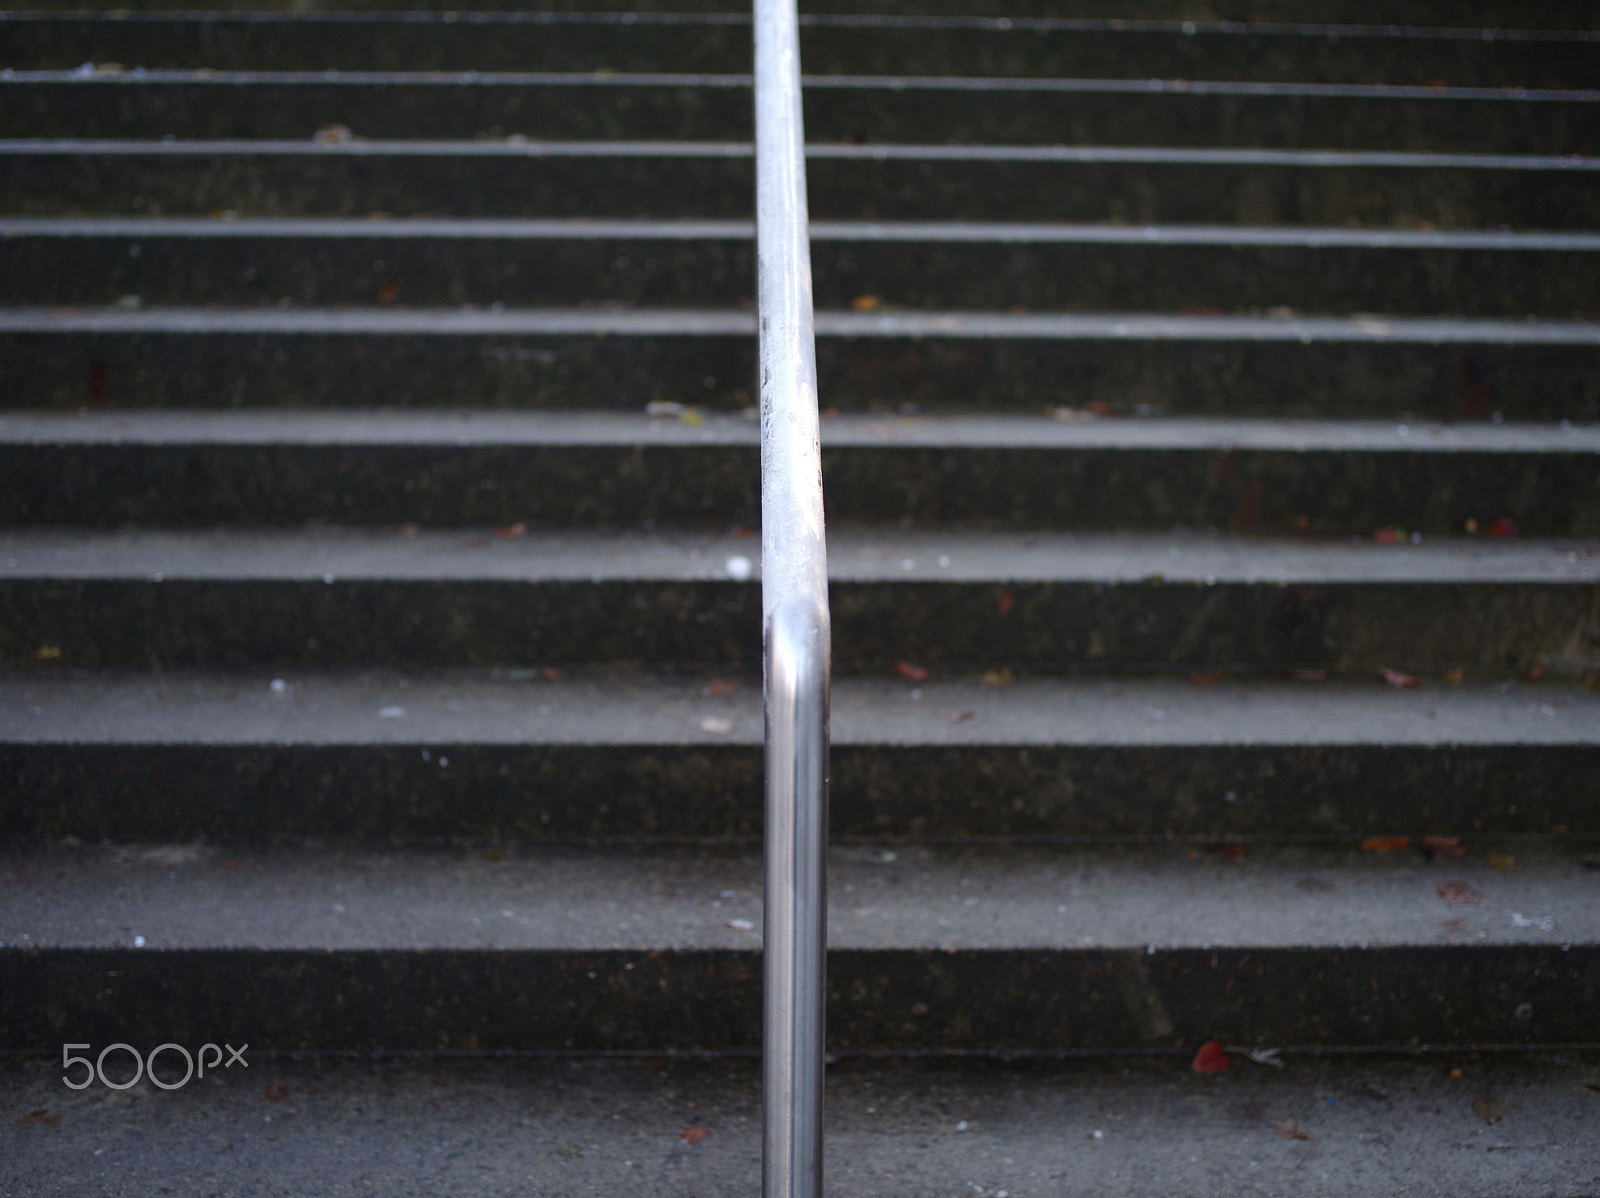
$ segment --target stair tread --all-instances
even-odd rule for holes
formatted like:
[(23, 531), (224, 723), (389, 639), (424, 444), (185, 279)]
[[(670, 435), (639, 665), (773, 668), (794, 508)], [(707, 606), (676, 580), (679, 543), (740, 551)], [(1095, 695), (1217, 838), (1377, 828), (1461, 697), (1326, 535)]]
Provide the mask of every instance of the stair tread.
[[(67, 412), (0, 411), (0, 445), (487, 446), (608, 446), (759, 445), (754, 409), (734, 415), (686, 409), (694, 417), (686, 422), (678, 412), (603, 411), (407, 410), (128, 410)], [(1136, 450), (1404, 453), (1408, 454), (1588, 454), (1600, 452), (1600, 423), (1446, 422), (1423, 420), (1330, 420), (1259, 417), (1141, 417), (1134, 419), (1100, 419), (1081, 411), (1069, 419), (1022, 414), (905, 416), (844, 413), (822, 417), (820, 428), (823, 447), (986, 449), (990, 448)]]
[[(818, 338), (923, 338), (1049, 340), (1094, 340), (1425, 345), (1600, 346), (1600, 323), (1569, 319), (1514, 320), (1476, 317), (1175, 315), (1143, 313), (876, 312), (818, 310), (814, 318)], [(755, 314), (733, 309), (493, 308), (481, 307), (374, 308), (160, 307), (147, 308), (26, 306), (0, 309), (0, 334), (200, 334), (205, 333), (444, 336), (566, 333), (673, 336), (754, 335)]]
[[(829, 945), (836, 950), (944, 949), (949, 950), (1184, 948), (1373, 948), (1417, 945), (1600, 944), (1600, 907), (1592, 846), (1519, 840), (1491, 846), (1514, 854), (1515, 874), (1497, 871), (1481, 844), (1460, 859), (1366, 852), (1335, 846), (1250, 844), (1242, 856), (1222, 857), (1202, 844), (1025, 847), (837, 846), (830, 855)], [(757, 949), (760, 944), (760, 854), (549, 848), (496, 849), (492, 861), (478, 848), (251, 847), (149, 844), (63, 848), (0, 855), (0, 872), (8, 879), (4, 942), (15, 948), (126, 948), (138, 934), (148, 951), (247, 946), (265, 949)]]
[[(553, 679), (531, 669), (370, 671), (297, 668), (272, 671), (0, 672), (0, 744), (455, 745), (760, 745), (762, 726), (760, 680), (742, 672), (666, 674), (629, 670), (568, 671)], [(1600, 745), (1600, 694), (1570, 682), (1477, 682), (1453, 686), (1426, 679), (1415, 689), (1395, 690), (1375, 675), (1335, 678), (1321, 684), (1240, 677), (1198, 687), (1180, 678), (1021, 678), (1006, 687), (986, 686), (976, 675), (936, 676), (923, 682), (845, 674), (832, 687), (831, 738), (834, 746), (1154, 746), (1317, 745), (1427, 746)]]
[[(1189, 1071), (1194, 1046), (1157, 1055), (1052, 1063), (864, 1060), (846, 1055), (826, 1070), (827, 1193), (845, 1198), (898, 1194), (1158, 1193), (1227, 1198), (1242, 1186), (1317, 1198), (1410, 1186), (1420, 1195), (1492, 1194), (1523, 1198), (1582, 1192), (1600, 1178), (1600, 1151), (1593, 1137), (1595, 1054), (1566, 1048), (1523, 1055), (1457, 1050), (1407, 1059), (1286, 1052), (1276, 1070), (1234, 1055), (1232, 1068), (1209, 1076)], [(14, 1137), (4, 1172), (15, 1192), (49, 1196), (101, 1193), (105, 1176), (146, 1179), (180, 1198), (251, 1192), (311, 1193), (345, 1187), (391, 1194), (446, 1193), (472, 1198), (516, 1192), (575, 1194), (684, 1191), (715, 1198), (756, 1193), (760, 1185), (761, 1064), (751, 1059), (612, 1059), (574, 1054), (567, 1059), (289, 1057), (252, 1042), (244, 1062), (145, 1101), (109, 1101), (99, 1086), (74, 1095), (45, 1064), (0, 1077), (0, 1102), (62, 1123), (59, 1135), (30, 1125)], [(1486, 1096), (1506, 1114), (1491, 1128), (1473, 1110)], [(185, 1066), (170, 1049), (160, 1060), (175, 1083)], [(105, 1064), (114, 1079), (119, 1060), (131, 1071), (126, 1054), (112, 1053)]]
[[(0, 530), (0, 580), (54, 579), (223, 580), (504, 580), (509, 581), (730, 580), (729, 559), (741, 557), (757, 577), (760, 542), (728, 532), (527, 531), (319, 528), (295, 530), (195, 531), (11, 528)], [(894, 529), (835, 529), (829, 534), (829, 574), (835, 582), (999, 583), (1012, 582), (1216, 584), (1526, 583), (1592, 585), (1600, 581), (1600, 542), (1590, 539), (1498, 540), (1434, 537), (1419, 545), (1267, 537), (1207, 536), (1202, 533), (925, 532)]]
[[(1182, 224), (1162, 225), (1019, 221), (834, 221), (812, 221), (809, 228), (811, 242), (945, 242), (962, 243), (1347, 248), (1399, 250), (1449, 249), (1572, 252), (1600, 252), (1600, 233), (1556, 231), (1409, 229)], [(416, 241), (431, 239), (550, 240), (623, 239), (698, 240), (753, 240), (754, 222), (737, 220), (576, 217), (557, 218), (413, 217), (402, 221), (364, 217), (209, 217), (108, 215), (92, 217), (0, 217), (0, 237), (21, 238), (342, 239)]]

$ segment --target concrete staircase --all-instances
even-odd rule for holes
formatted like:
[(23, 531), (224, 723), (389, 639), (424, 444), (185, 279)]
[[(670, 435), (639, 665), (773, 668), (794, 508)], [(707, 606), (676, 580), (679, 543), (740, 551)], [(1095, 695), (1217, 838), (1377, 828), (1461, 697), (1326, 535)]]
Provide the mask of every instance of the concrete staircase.
[[(810, 5), (802, 32), (834, 638), (829, 1048), (838, 1054), (830, 1186), (842, 1193), (1285, 1192), (1597, 1193), (1600, 903), (1600, 25), (1585, 4), (1456, 4), (1446, 30), (1429, 4), (885, 2)], [(118, 1192), (88, 1146), (120, 1128), (142, 1192), (308, 1192), (354, 1169), (384, 1192), (751, 1193), (760, 997), (761, 681), (749, 17), (731, 3), (538, 11), (0, 13), (0, 1047), (14, 1054), (0, 1088), (18, 1114), (0, 1192)], [(264, 1075), (209, 1077), (186, 1092), (67, 1090), (54, 1078), (60, 1044), (249, 1042)], [(1468, 1152), (1361, 1137), (1420, 1128), (1449, 1064)], [(449, 1098), (374, 1121), (398, 1087), (324, 1054), (430, 1054), (395, 1074)], [(1370, 1104), (1311, 1142), (1270, 1115), (1327, 1090)], [(525, 1105), (530, 1116), (473, 1140), (466, 1162), (393, 1156)], [(1271, 1177), (1188, 1156), (1212, 1134), (1280, 1152)], [(1188, 1135), (1161, 1104), (1178, 1086), (1235, 1113)], [(1537, 1162), (1486, 1142), (1536, 1111), (1550, 1138)], [(1084, 1121), (1104, 1109), (1133, 1110), (1121, 1169)], [(1208, 1040), (1236, 1048), (1227, 1073), (1191, 1075), (1189, 1058)], [(986, 1105), (1010, 1132), (960, 1141), (950, 1127)], [(300, 1118), (289, 1142), (266, 1144), (260, 1112)], [(194, 1145), (250, 1134), (250, 1164)], [(671, 1152), (607, 1139), (660, 1124)], [(1284, 1049), (1282, 1078), (1243, 1053)]]

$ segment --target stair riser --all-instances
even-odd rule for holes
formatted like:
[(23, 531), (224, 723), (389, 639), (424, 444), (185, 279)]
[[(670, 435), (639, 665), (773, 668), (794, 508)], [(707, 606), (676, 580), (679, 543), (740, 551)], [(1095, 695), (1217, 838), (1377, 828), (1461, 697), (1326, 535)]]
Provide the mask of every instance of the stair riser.
[[(824, 236), (812, 241), (814, 297), (821, 308), (845, 309), (865, 294), (886, 305), (926, 309), (1142, 310), (1241, 313), (1287, 307), (1301, 313), (1451, 314), (1519, 318), (1532, 314), (1562, 318), (1600, 310), (1600, 245), (1593, 250), (1079, 244), (946, 240), (837, 240)], [(0, 304), (109, 304), (130, 293), (147, 305), (294, 303), (315, 306), (382, 304), (552, 306), (616, 303), (653, 307), (750, 305), (755, 289), (754, 245), (749, 238), (545, 237), (364, 237), (354, 230), (339, 237), (301, 237), (288, 230), (277, 236), (182, 237), (131, 232), (102, 236), (12, 236), (0, 241)]]
[[(1159, 163), (994, 160), (976, 157), (875, 159), (853, 146), (845, 156), (813, 156), (808, 165), (808, 189), (813, 220), (994, 220), (1132, 223), (1221, 223), (1388, 227), (1584, 229), (1600, 201), (1600, 171), (1576, 168), (1491, 170), (1427, 165)], [(209, 215), (223, 210), (258, 216), (364, 216), (377, 211), (393, 215), (750, 218), (753, 210), (753, 177), (749, 157), (617, 156), (611, 153), (574, 157), (479, 153), (394, 156), (315, 150), (308, 141), (304, 154), (194, 153), (102, 154), (87, 146), (67, 152), (9, 147), (0, 156), (0, 212), (17, 215)]]
[[(956, 19), (894, 26), (854, 22), (802, 27), (801, 58), (810, 73), (1193, 79), (1512, 87), (1579, 88), (1592, 86), (1600, 63), (1600, 45), (1587, 41), (1376, 36), (1329, 36), (1237, 32), (1042, 27), (1002, 29), (990, 23)], [(85, 61), (157, 68), (207, 67), (218, 70), (660, 71), (749, 72), (752, 34), (747, 19), (648, 17), (628, 25), (613, 18), (445, 20), (442, 16), (401, 19), (376, 15), (360, 18), (111, 18), (88, 16), (0, 20), (0, 57), (20, 69), (72, 69)]]
[[(813, 143), (847, 138), (880, 143), (1149, 145), (1154, 146), (1247, 146), (1524, 154), (1592, 154), (1596, 147), (1596, 103), (1446, 95), (1435, 97), (1205, 94), (1172, 90), (1067, 91), (921, 86), (899, 89), (831, 84), (805, 92), (805, 130)], [(467, 139), (519, 134), (534, 139), (622, 139), (749, 140), (753, 99), (747, 83), (630, 83), (624, 79), (569, 82), (253, 82), (224, 79), (201, 82), (61, 81), (1, 82), (0, 137), (57, 138), (304, 139), (335, 123), (368, 138)]]
[[(261, 746), (183, 744), (177, 731), (168, 744), (10, 744), (0, 747), (0, 772), (12, 797), (0, 817), (0, 835), (237, 840), (290, 836), (554, 839), (760, 839), (762, 750), (754, 745), (482, 745), (420, 740), (410, 743)], [(830, 830), (835, 837), (1313, 837), (1399, 834), (1535, 835), (1600, 833), (1590, 786), (1600, 757), (1592, 745), (1224, 745), (1136, 745), (1089, 747), (978, 745), (923, 747), (846, 744), (831, 749)]]
[[(1045, 668), (1197, 669), (1234, 665), (1262, 667), (1527, 668), (1537, 664), (1566, 673), (1600, 667), (1600, 587), (1584, 583), (1317, 584), (1249, 583), (1188, 584), (1148, 581), (1122, 584), (1063, 583), (971, 584), (835, 582), (831, 587), (834, 667), (886, 671), (896, 659), (942, 668), (1013, 663)], [(611, 662), (754, 664), (760, 660), (759, 599), (756, 585), (708, 582), (318, 581), (251, 580), (90, 581), (7, 578), (0, 587), (0, 662), (26, 664), (48, 646), (62, 666), (401, 663), (414, 665)]]
[(660, 400), (736, 410), (753, 404), (756, 350), (753, 336), (607, 337), (575, 333), (540, 336), (306, 336), (290, 335), (0, 336), (0, 403), (29, 408), (97, 406), (150, 407), (334, 406), (525, 408), (614, 408), (622, 401), (635, 408)]
[[(1060, 340), (979, 336), (831, 336), (825, 331), (818, 341), (819, 392), (824, 405), (846, 410), (883, 410), (909, 403), (940, 409), (1039, 412), (1043, 407), (1100, 404), (1120, 413), (1460, 419), (1482, 420), (1497, 412), (1509, 419), (1592, 421), (1600, 417), (1600, 351), (1585, 345), (1477, 345), (1365, 342), (1146, 339), (1135, 337)], [(735, 335), (458, 334), (102, 333), (0, 333), (0, 406), (20, 409), (284, 407), (614, 408), (665, 400), (733, 410), (754, 402), (755, 340)]]
[[(1090, 449), (1058, 450), (884, 447), (825, 448), (822, 463), (830, 517), (837, 522), (1032, 528), (1206, 528), (1371, 534), (1375, 528), (1398, 527), (1428, 535), (1461, 534), (1470, 518), (1482, 533), (1495, 518), (1510, 517), (1523, 535), (1600, 536), (1600, 472), (1592, 454), (1540, 453)], [(180, 444), (56, 445), (13, 442), (0, 447), (0, 522), (105, 526), (294, 525), (314, 521), (378, 524), (537, 526), (667, 523), (754, 527), (760, 520), (758, 465), (755, 446), (337, 446)]]
[[(1594, 1013), (1600, 998), (1600, 951), (1591, 945), (1457, 948), (1194, 950), (832, 951), (828, 961), (829, 1049), (1020, 1050), (1191, 1048), (1210, 1039), (1245, 1045), (1363, 1045), (1596, 1043)], [(0, 949), (0, 982), (11, 999), (0, 1019), (0, 1044), (13, 1049), (58, 1051), (61, 1042), (132, 1042), (145, 1050), (161, 1043), (248, 1042), (255, 1052), (303, 1049), (585, 1051), (756, 1050), (760, 1043), (761, 956), (742, 951), (550, 951), (34, 950)]]
[[(1311, 6), (1300, 0), (1063, 0), (874, 0), (872, 12), (897, 15), (969, 16), (1165, 20), (1214, 20), (1385, 25), (1398, 23), (1426, 27), (1439, 24), (1439, 9), (1429, 0), (1331, 0)], [(1600, 20), (1588, 6), (1565, 0), (1464, 0), (1450, 9), (1450, 23), (1461, 28), (1600, 29)], [(316, 4), (296, 0), (217, 0), (204, 8), (209, 12), (336, 12), (381, 11), (436, 12), (455, 11), (448, 0), (325, 0)], [(540, 8), (551, 12), (722, 13), (747, 17), (750, 7), (740, 0), (553, 0)], [(96, 11), (102, 8), (118, 12), (196, 11), (172, 0), (110, 0), (101, 6), (78, 0), (30, 0), (28, 11)], [(803, 14), (857, 15), (861, 8), (859, 0), (808, 0), (798, 6)], [(518, 11), (525, 7), (519, 0), (491, 0), (473, 6), (475, 11)]]

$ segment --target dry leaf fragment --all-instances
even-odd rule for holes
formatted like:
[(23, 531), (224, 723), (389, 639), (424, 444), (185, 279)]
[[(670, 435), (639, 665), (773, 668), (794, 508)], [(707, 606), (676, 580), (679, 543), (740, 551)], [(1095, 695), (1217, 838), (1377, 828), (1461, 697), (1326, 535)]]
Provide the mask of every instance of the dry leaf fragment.
[(35, 660), (46, 661), (59, 660), (63, 654), (60, 646), (50, 645), (44, 645), (35, 651), (34, 656)]
[(1516, 523), (1508, 517), (1502, 516), (1492, 521), (1488, 529), (1489, 537), (1499, 539), (1515, 539), (1519, 537), (1520, 530)]
[(1518, 866), (1514, 855), (1491, 852), (1489, 856), (1491, 866), (1502, 873), (1510, 874), (1517, 872)]
[(349, 127), (338, 123), (332, 123), (318, 129), (313, 137), (316, 142), (335, 144), (347, 143), (353, 140), (353, 133)]
[(970, 710), (938, 709), (936, 715), (952, 723), (966, 722), (975, 718), (975, 712)]
[(1011, 612), (1015, 605), (1015, 594), (1013, 590), (1008, 588), (1000, 592), (997, 598), (997, 610), (1000, 615), (1005, 615)]
[(1274, 1131), (1283, 1138), (1308, 1141), (1313, 1141), (1317, 1139), (1315, 1135), (1299, 1127), (1296, 1121), (1290, 1120), (1284, 1120), (1274, 1124)]
[(496, 530), (495, 536), (499, 538), (512, 538), (519, 537), (525, 534), (526, 530), (526, 526), (524, 522), (519, 521), (511, 525)]
[(1188, 684), (1198, 687), (1209, 687), (1215, 684), (1221, 677), (1223, 672), (1219, 669), (1204, 672), (1194, 673), (1187, 676)]
[(1215, 855), (1222, 858), (1235, 860), (1242, 859), (1248, 854), (1245, 844), (1235, 843), (1227, 843), (1210, 846), (1210, 851)]
[(1485, 1092), (1477, 1097), (1472, 1104), (1472, 1109), (1485, 1124), (1492, 1125), (1504, 1117), (1506, 1110), (1504, 1102), (1489, 1093)]
[(58, 1127), (61, 1119), (60, 1113), (50, 1113), (45, 1107), (27, 1113), (22, 1118), (22, 1122), (54, 1128)]
[(852, 310), (863, 312), (871, 312), (879, 310), (882, 302), (875, 295), (865, 294), (855, 297), (851, 303)]
[(1405, 836), (1374, 836), (1363, 840), (1360, 847), (1364, 850), (1374, 852), (1393, 852), (1402, 851), (1410, 845), (1410, 838)]
[(685, 1141), (692, 1146), (702, 1143), (708, 1136), (708, 1132), (703, 1126), (691, 1125), (685, 1129), (682, 1134)]
[(1588, 1082), (1584, 1084), (1586, 1088), (1593, 1091), (1600, 1092), (1600, 1083)]
[(700, 694), (704, 697), (711, 697), (731, 694), (737, 692), (740, 688), (740, 682), (733, 680), (717, 679), (711, 681), (700, 689)]
[(984, 671), (980, 676), (981, 683), (985, 686), (999, 688), (1012, 685), (1015, 680), (1015, 674), (1009, 667), (1000, 669)]
[(1440, 898), (1450, 906), (1473, 905), (1482, 902), (1483, 894), (1467, 883), (1460, 881), (1446, 881), (1438, 884), (1436, 890)]
[(1535, 664), (1526, 671), (1523, 677), (1524, 681), (1530, 683), (1538, 682), (1543, 677), (1544, 671), (1543, 665)]
[(912, 681), (925, 681), (929, 676), (929, 669), (903, 660), (896, 660), (893, 664), (894, 671), (900, 676)]
[(1440, 681), (1448, 685), (1460, 685), (1464, 679), (1464, 671), (1460, 667), (1444, 672), (1440, 677)]
[(1207, 1042), (1200, 1047), (1191, 1063), (1192, 1071), (1202, 1073), (1212, 1073), (1220, 1071), (1228, 1067), (1230, 1063), (1226, 1050), (1220, 1042), (1214, 1040)]
[(1460, 840), (1458, 836), (1429, 835), (1424, 837), (1422, 842), (1425, 849), (1430, 850), (1443, 856), (1462, 857), (1466, 855), (1466, 848), (1460, 844)]
[(282, 1101), (288, 1097), (289, 1091), (287, 1085), (279, 1081), (267, 1083), (263, 1090), (263, 1100), (275, 1102)]
[(1378, 669), (1388, 685), (1394, 688), (1412, 688), (1419, 685), (1418, 677), (1380, 665)]

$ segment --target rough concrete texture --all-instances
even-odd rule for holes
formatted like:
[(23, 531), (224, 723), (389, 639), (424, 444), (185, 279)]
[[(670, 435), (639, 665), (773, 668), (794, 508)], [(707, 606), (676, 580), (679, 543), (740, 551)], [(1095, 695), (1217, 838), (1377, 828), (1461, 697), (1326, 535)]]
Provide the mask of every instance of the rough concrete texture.
[[(497, 669), (475, 671), (342, 673), (298, 668), (275, 672), (112, 674), (41, 670), (0, 673), (0, 773), (13, 788), (0, 822), (5, 834), (211, 838), (289, 835), (755, 840), (761, 829), (760, 679), (747, 672), (650, 674), (636, 671)], [(1318, 681), (1223, 678), (1021, 678), (997, 688), (972, 675), (911, 679), (838, 676), (832, 691), (831, 827), (836, 836), (1290, 836), (1578, 834), (1600, 832), (1591, 786), (1600, 735), (1600, 695), (1569, 683), (1482, 678), (1396, 690), (1375, 673)]]
[[(1509, 1054), (1440, 1053), (1416, 1057), (1287, 1055), (1280, 1070), (1234, 1056), (1230, 1068), (1208, 1076), (1189, 1071), (1187, 1054), (1038, 1062), (838, 1059), (830, 1066), (826, 1094), (826, 1191), (849, 1198), (885, 1195), (986, 1198), (1312, 1196), (1412, 1195), (1427, 1198), (1579, 1198), (1600, 1191), (1600, 1057), (1571, 1051)], [(169, 1092), (142, 1080), (127, 1092), (65, 1089), (58, 1060), (12, 1056), (0, 1074), (0, 1193), (6, 1196), (387, 1194), (394, 1195), (617, 1195), (623, 1198), (712, 1198), (756, 1193), (760, 1182), (759, 1065), (747, 1058), (285, 1057), (247, 1052), (248, 1072), (236, 1065)], [(132, 1065), (120, 1051), (107, 1059), (108, 1076), (121, 1081)], [(161, 1058), (164, 1081), (181, 1076), (180, 1058), (170, 1051)]]
[[(446, 411), (25, 412), (0, 414), (0, 519), (17, 523), (134, 526), (292, 525), (309, 521), (420, 526), (757, 525), (760, 517), (755, 410), (734, 416), (690, 408), (678, 413)], [(1370, 535), (1379, 527), (1438, 537), (1509, 519), (1525, 537), (1600, 533), (1600, 425), (1157, 418), (1114, 420), (1071, 409), (1052, 416), (834, 416), (822, 422), (824, 487), (831, 524), (1077, 529), (1199, 527)]]
[[(1204, 146), (1224, 138), (1234, 145), (1521, 153), (1581, 153), (1591, 143), (1593, 93), (1380, 85), (1244, 84), (1202, 80), (960, 79), (896, 76), (809, 76), (805, 81), (805, 129), (814, 142), (906, 143), (937, 138), (946, 143)], [(733, 140), (750, 137), (749, 79), (741, 75), (590, 74), (507, 72), (469, 77), (418, 72), (279, 73), (152, 70), (132, 74), (13, 71), (0, 122), (5, 137), (173, 136), (184, 140), (303, 137), (335, 121), (374, 139), (498, 137)]]
[[(1456, 85), (1582, 88), (1592, 81), (1598, 48), (1586, 39), (1524, 33), (1486, 37), (1390, 27), (1340, 30), (1331, 38), (1327, 26), (1250, 28), (1210, 21), (1188, 25), (968, 17), (914, 20), (888, 15), (854, 14), (848, 18), (810, 14), (801, 26), (801, 53), (809, 71), (820, 74), (1145, 78), (1425, 85), (1441, 77)], [(67, 69), (107, 57), (136, 68), (212, 66), (218, 69), (533, 70), (652, 70), (749, 71), (749, 17), (730, 14), (635, 14), (626, 23), (613, 13), (480, 13), (462, 22), (444, 14), (411, 12), (235, 17), (219, 14), (202, 24), (165, 14), (110, 20), (97, 14), (14, 17), (0, 25), (0, 54), (19, 67)]]
[[(1278, 229), (1276, 239), (1257, 231), (1120, 229), (1121, 237), (1063, 227), (926, 224), (903, 226), (825, 224), (812, 229), (813, 289), (818, 308), (843, 310), (864, 293), (889, 308), (986, 310), (1019, 306), (1048, 311), (1290, 311), (1315, 315), (1381, 312), (1392, 314), (1568, 318), (1597, 307), (1594, 236)], [(33, 305), (106, 304), (132, 294), (146, 307), (194, 304), (338, 306), (398, 302), (424, 307), (456, 303), (534, 307), (575, 305), (735, 306), (755, 291), (754, 230), (740, 222), (685, 222), (688, 228), (661, 228), (666, 222), (573, 221), (561, 222), (372, 221), (152, 220), (146, 225), (111, 217), (98, 222), (0, 221), (0, 303)]]
[[(928, 846), (835, 846), (830, 863), (829, 943), (832, 948), (1317, 948), (1479, 944), (1600, 945), (1600, 878), (1594, 842), (1522, 841), (1473, 843), (1464, 857), (1356, 850), (1346, 846), (1249, 845)], [(148, 844), (68, 847), (0, 856), (6, 903), (0, 922), (0, 943), (9, 948), (398, 948), (751, 949), (761, 945), (761, 857), (751, 850), (541, 849), (530, 846), (475, 848), (278, 848)]]
[[(1327, 226), (1567, 229), (1589, 228), (1600, 177), (1587, 158), (1185, 149), (811, 145), (807, 186), (817, 220), (1000, 220)], [(750, 217), (753, 177), (750, 144), (705, 142), (319, 142), (286, 142), (61, 142), (14, 140), (0, 143), (0, 209), (15, 216), (204, 214), (219, 210), (262, 216), (363, 216), (376, 211), (398, 216)]]
[[(634, 670), (499, 669), (450, 671), (354, 671), (94, 673), (39, 670), (0, 672), (0, 743), (476, 745), (589, 744), (760, 745), (761, 680), (748, 672), (658, 674)], [(1200, 676), (1197, 683), (1175, 678), (1028, 677), (984, 681), (983, 676), (938, 674), (921, 681), (900, 677), (840, 676), (833, 683), (829, 728), (834, 747), (996, 745), (1028, 746), (1399, 745), (1592, 745), (1600, 736), (1600, 692), (1561, 682), (1474, 678), (1457, 685), (1426, 678), (1413, 688), (1396, 689), (1375, 673), (1304, 681)]]

